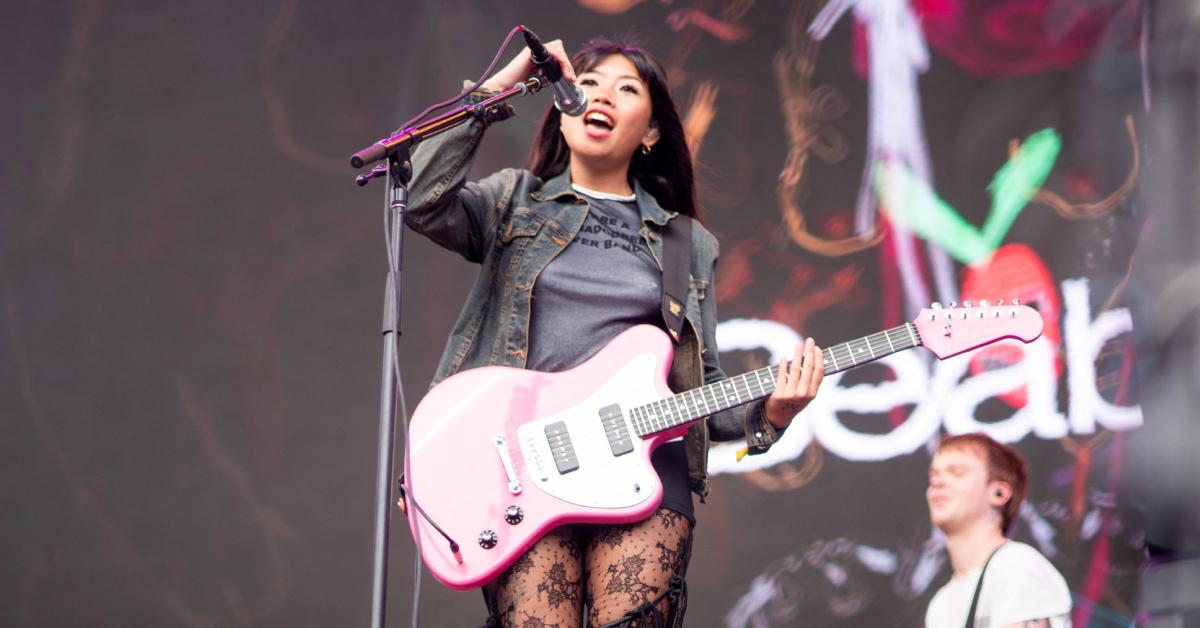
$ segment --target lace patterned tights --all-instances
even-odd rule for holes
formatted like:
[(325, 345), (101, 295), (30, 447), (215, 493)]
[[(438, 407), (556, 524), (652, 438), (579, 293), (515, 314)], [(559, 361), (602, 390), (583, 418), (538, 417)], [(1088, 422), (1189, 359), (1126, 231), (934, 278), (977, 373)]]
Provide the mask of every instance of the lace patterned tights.
[(487, 626), (527, 628), (572, 628), (583, 625), (581, 619), (586, 610), (588, 626), (661, 626), (674, 610), (673, 620), (679, 622), (683, 612), (683, 579), (690, 556), (692, 535), (691, 524), (685, 516), (667, 509), (660, 509), (649, 518), (633, 525), (576, 525), (559, 528), (546, 535), (502, 575), (482, 590), (490, 615)]

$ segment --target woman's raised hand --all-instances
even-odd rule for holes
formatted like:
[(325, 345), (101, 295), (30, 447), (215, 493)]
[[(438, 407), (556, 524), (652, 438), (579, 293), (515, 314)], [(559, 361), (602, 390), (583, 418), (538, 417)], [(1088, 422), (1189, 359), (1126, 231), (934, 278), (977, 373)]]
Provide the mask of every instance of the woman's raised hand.
[(803, 344), (798, 344), (793, 359), (789, 362), (780, 362), (774, 391), (765, 403), (765, 410), (768, 421), (776, 428), (783, 428), (789, 425), (795, 416), (806, 407), (816, 394), (824, 375), (824, 366), (823, 355), (812, 339), (808, 338)]
[[(528, 47), (521, 50), (508, 64), (485, 81), (480, 87), (492, 91), (500, 91), (505, 90), (537, 73), (538, 69), (532, 61)], [(574, 83), (577, 77), (561, 40), (554, 40), (546, 43), (545, 47), (552, 57), (559, 62), (564, 77)]]

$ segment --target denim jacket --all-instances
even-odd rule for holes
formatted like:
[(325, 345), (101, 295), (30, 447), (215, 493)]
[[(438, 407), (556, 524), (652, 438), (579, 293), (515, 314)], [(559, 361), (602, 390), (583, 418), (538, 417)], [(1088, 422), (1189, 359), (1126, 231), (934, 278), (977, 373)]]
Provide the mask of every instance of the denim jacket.
[[(456, 323), (435, 375), (434, 384), (464, 369), (493, 365), (522, 368), (526, 365), (532, 289), (541, 271), (574, 239), (589, 212), (586, 198), (572, 191), (569, 170), (544, 181), (525, 170), (507, 168), (473, 183), (465, 179), (486, 126), (482, 121), (474, 120), (420, 144), (412, 154), (414, 171), (405, 221), (410, 228), (482, 267)], [(685, 323), (668, 378), (669, 387), (678, 392), (726, 378), (719, 366), (715, 338), (717, 316), (712, 280), (719, 247), (714, 236), (697, 222), (692, 230), (691, 264)], [(705, 498), (709, 490), (706, 467), (709, 438), (721, 441), (745, 438), (752, 454), (766, 451), (779, 434), (765, 419), (762, 400), (725, 411), (692, 425), (684, 439), (693, 491)], [(644, 243), (661, 269), (663, 254), (663, 227), (679, 214), (663, 209), (647, 191), (635, 183), (634, 192), (644, 222), (640, 231)]]

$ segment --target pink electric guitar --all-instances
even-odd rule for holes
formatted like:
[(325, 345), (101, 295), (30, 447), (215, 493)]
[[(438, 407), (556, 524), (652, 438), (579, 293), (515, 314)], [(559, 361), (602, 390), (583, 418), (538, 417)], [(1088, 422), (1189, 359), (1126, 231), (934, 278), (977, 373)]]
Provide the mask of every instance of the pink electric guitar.
[[(650, 463), (651, 454), (660, 444), (683, 434), (692, 423), (714, 413), (771, 395), (777, 367), (767, 367), (674, 395), (665, 382), (674, 352), (666, 333), (645, 324), (623, 332), (584, 364), (563, 373), (545, 373), (506, 367), (484, 367), (461, 372), (441, 382), (422, 400), (412, 419), (409, 440), (407, 511), (411, 528), (430, 571), (447, 586), (461, 590), (481, 586), (499, 575), (549, 530), (569, 522), (626, 523), (645, 519), (657, 509), (662, 497), (662, 485)], [(990, 305), (985, 301), (974, 307), (924, 309), (913, 322), (822, 350), (827, 375), (922, 344), (943, 359), (1008, 337), (1030, 342), (1042, 334), (1043, 322), (1037, 311), (1023, 305)]]

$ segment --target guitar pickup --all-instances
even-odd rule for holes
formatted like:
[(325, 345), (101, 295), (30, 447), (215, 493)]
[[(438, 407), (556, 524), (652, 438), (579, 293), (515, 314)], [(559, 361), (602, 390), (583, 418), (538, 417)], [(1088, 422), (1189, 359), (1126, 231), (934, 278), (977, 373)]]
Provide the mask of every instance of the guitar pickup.
[(618, 405), (614, 404), (600, 409), (599, 413), (613, 456), (620, 456), (632, 452), (634, 448), (628, 429)]
[(565, 421), (559, 421), (545, 426), (546, 438), (551, 450), (553, 459), (559, 474), (565, 474), (579, 469), (579, 465)]

